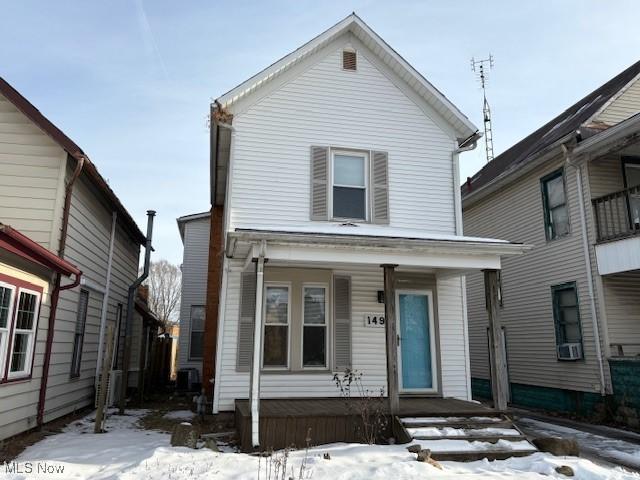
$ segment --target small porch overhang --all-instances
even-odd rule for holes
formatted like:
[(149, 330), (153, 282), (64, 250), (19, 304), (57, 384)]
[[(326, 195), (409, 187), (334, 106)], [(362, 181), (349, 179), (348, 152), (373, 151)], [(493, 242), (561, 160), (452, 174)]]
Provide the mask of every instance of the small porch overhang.
[[(519, 255), (530, 249), (529, 245), (488, 238), (433, 234), (419, 230), (376, 226), (361, 226), (349, 224), (328, 224), (296, 227), (271, 227), (248, 229), (237, 229), (227, 235), (226, 253), (229, 258), (257, 258), (263, 252), (270, 262), (341, 265), (352, 264), (371, 265), (392, 264), (402, 268), (412, 268), (453, 269), (460, 273), (485, 269), (500, 269), (500, 260), (502, 256)], [(266, 244), (267, 252), (262, 251)]]

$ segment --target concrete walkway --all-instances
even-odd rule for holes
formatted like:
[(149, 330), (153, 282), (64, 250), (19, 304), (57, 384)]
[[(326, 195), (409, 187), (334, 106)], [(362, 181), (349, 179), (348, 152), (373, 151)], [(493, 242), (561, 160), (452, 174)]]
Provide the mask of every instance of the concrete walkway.
[(523, 432), (529, 438), (554, 436), (566, 438), (573, 438), (578, 442), (582, 456), (598, 463), (610, 466), (621, 466), (640, 473), (640, 434), (629, 431), (606, 426), (584, 423), (564, 418), (560, 418), (539, 413), (520, 409), (512, 409), (511, 412), (515, 418), (515, 423)]

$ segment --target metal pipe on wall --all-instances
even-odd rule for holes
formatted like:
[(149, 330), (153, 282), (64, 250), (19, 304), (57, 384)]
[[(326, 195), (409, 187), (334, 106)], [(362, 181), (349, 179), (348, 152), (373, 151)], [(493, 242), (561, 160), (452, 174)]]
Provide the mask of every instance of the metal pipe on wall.
[(112, 266), (116, 230), (117, 218), (117, 211), (112, 211), (112, 221), (110, 241), (108, 255), (106, 277), (101, 312), (98, 351), (98, 355), (96, 365), (95, 382), (97, 386), (99, 376), (102, 366), (103, 360), (102, 356), (107, 313), (111, 282)]
[(146, 239), (145, 246), (145, 257), (143, 271), (141, 275), (131, 284), (128, 290), (128, 298), (125, 325), (125, 343), (122, 380), (120, 391), (119, 406), (119, 414), (124, 414), (128, 384), (128, 375), (131, 353), (131, 348), (130, 341), (133, 319), (134, 306), (137, 289), (148, 276), (150, 265), (150, 257), (152, 249), (152, 244), (153, 222), (156, 212), (148, 209), (147, 214), (148, 218)]

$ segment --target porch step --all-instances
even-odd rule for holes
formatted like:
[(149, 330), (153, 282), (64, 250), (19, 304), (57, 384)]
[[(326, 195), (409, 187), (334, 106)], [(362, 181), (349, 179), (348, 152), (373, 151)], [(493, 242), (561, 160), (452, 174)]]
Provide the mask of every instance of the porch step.
[(484, 458), (492, 460), (532, 454), (537, 450), (507, 416), (500, 414), (495, 415), (438, 417), (433, 416), (400, 418), (401, 423), (408, 437), (423, 448), (431, 450), (433, 458), (437, 460), (472, 461)]

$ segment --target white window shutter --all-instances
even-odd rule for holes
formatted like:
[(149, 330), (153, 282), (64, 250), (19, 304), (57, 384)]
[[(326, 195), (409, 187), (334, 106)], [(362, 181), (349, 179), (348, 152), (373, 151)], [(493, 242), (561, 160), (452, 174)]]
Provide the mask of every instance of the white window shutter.
[(236, 370), (240, 372), (248, 372), (251, 366), (253, 353), (253, 342), (255, 315), (256, 279), (255, 272), (243, 272), (241, 275), (241, 289), (240, 296), (239, 319), (237, 343)]
[(375, 150), (372, 154), (372, 223), (379, 224), (389, 224), (389, 187), (388, 164), (388, 153)]
[(335, 371), (343, 371), (351, 368), (352, 362), (351, 321), (351, 280), (349, 277), (337, 276), (334, 279), (334, 316), (335, 320), (334, 329), (334, 367)]
[(311, 220), (328, 220), (328, 197), (329, 151), (328, 147), (316, 146), (311, 146), (311, 189), (310, 196), (311, 210), (310, 214)]

